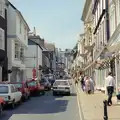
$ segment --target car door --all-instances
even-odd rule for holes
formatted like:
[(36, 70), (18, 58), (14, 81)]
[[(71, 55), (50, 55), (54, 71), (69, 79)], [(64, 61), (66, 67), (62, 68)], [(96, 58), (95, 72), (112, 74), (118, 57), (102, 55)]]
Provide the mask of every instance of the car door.
[(17, 91), (19, 90), (14, 86), (14, 91), (16, 102), (19, 102), (21, 98), (21, 92)]
[(11, 101), (15, 100), (16, 103), (15, 94), (14, 90), (15, 92), (14, 87), (13, 85), (10, 86), (11, 92), (10, 91)]

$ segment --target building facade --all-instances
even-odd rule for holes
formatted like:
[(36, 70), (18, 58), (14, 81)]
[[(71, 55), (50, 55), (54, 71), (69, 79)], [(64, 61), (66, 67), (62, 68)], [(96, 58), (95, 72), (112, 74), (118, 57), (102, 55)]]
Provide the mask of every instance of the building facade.
[(39, 36), (39, 39), (38, 38), (38, 36), (30, 36), (28, 42), (28, 48), (25, 53), (25, 57), (26, 71), (26, 76), (27, 80), (30, 79), (34, 78), (34, 77), (39, 79), (40, 81), (41, 77), (41, 73), (42, 74), (41, 72), (42, 64), (42, 50), (43, 50), (41, 46), (40, 47), (40, 43), (39, 45), (35, 40), (36, 38), (38, 41), (40, 38)]
[(7, 12), (6, 8), (7, 6), (6, 5), (7, 1), (5, 0), (1, 0), (0, 3), (0, 81), (7, 81), (8, 77), (8, 62), (7, 59), (8, 61), (7, 54)]
[(84, 39), (81, 41), (83, 42), (82, 45), (83, 49), (80, 51), (84, 51), (80, 55), (78, 51), (78, 54), (84, 59), (84, 63), (83, 67), (84, 69), (84, 73), (87, 75), (92, 76), (96, 83), (96, 88), (100, 90), (105, 91), (106, 89), (106, 85), (105, 78), (107, 75), (109, 71), (111, 71), (116, 81), (116, 92), (118, 92), (118, 87), (120, 87), (120, 82), (119, 78), (120, 78), (119, 72), (120, 64), (120, 56), (119, 58), (120, 50), (120, 39), (119, 35), (120, 23), (119, 19), (120, 17), (120, 1), (118, 0), (86, 0), (83, 12), (82, 19), (84, 23)]
[(26, 80), (25, 70), (26, 68), (24, 59), (25, 53), (26, 49), (27, 51), (28, 45), (28, 36), (29, 28), (25, 20), (20, 12), (21, 11), (18, 11), (9, 1), (8, 3), (8, 8), (7, 6), (8, 15), (7, 13), (8, 23), (7, 21), (8, 27), (7, 37), (8, 39), (8, 67), (12, 72), (13, 73), (9, 74), (9, 81), (13, 82), (18, 81), (18, 82), (21, 81)]

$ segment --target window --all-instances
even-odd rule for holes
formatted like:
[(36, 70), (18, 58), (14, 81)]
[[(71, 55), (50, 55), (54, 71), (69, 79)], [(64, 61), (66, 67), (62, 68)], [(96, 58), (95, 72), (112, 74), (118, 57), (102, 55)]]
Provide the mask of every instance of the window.
[(18, 43), (15, 43), (15, 58), (19, 59), (19, 47)]
[(8, 93), (8, 86), (0, 86), (0, 94), (3, 94)]
[(20, 35), (22, 32), (22, 21), (20, 19)]
[(12, 85), (11, 87), (11, 93), (14, 93), (15, 91), (15, 89)]
[(24, 56), (24, 48), (21, 47), (20, 52), (20, 59), (23, 60)]
[(4, 49), (4, 44), (5, 40), (4, 35), (4, 30), (2, 29), (0, 29), (0, 49)]
[(120, 0), (117, 2), (119, 2), (118, 5), (118, 10), (119, 8), (118, 14), (119, 12), (118, 17), (118, 22), (120, 18)]
[(24, 40), (28, 39), (27, 38), (27, 31), (26, 33), (27, 29), (25, 27), (24, 29)]
[(3, 2), (0, 2), (0, 16), (5, 17), (5, 13), (4, 4)]
[(115, 28), (115, 5), (113, 4), (111, 4), (110, 9), (110, 34), (112, 37), (113, 32), (114, 34)]

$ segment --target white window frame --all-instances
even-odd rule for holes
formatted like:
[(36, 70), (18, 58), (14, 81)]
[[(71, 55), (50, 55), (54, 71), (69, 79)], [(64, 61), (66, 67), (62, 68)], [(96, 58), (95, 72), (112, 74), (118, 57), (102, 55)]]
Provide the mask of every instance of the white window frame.
[[(4, 49), (3, 50), (5, 49), (4, 43), (5, 45), (5, 39), (4, 30), (0, 28), (0, 42), (1, 46), (0, 44), (0, 49)], [(1, 43), (2, 43), (2, 44), (1, 45)]]
[(0, 17), (1, 15), (4, 19), (5, 17), (5, 7), (4, 2), (1, 1), (0, 4)]
[[(15, 42), (15, 56), (14, 57), (15, 59), (20, 59), (20, 50), (19, 50), (19, 43)], [(17, 45), (17, 47), (16, 46)], [(16, 49), (16, 48), (18, 48)]]

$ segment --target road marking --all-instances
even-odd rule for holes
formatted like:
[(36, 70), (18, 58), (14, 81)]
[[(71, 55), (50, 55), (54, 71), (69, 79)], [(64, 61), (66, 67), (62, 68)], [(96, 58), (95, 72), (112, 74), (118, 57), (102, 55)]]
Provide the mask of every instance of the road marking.
[(78, 93), (79, 90), (77, 85), (76, 87), (73, 81), (72, 80), (73, 84), (73, 85), (77, 94), (77, 101), (79, 112), (79, 114), (80, 120), (83, 120), (81, 109), (79, 99), (79, 91)]
[(79, 94), (77, 90), (76, 89), (77, 95), (77, 101), (78, 105), (79, 113), (80, 120), (83, 120), (81, 110), (79, 99)]

